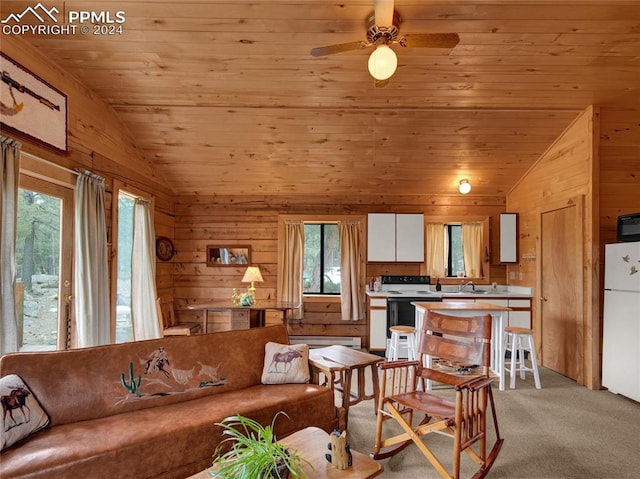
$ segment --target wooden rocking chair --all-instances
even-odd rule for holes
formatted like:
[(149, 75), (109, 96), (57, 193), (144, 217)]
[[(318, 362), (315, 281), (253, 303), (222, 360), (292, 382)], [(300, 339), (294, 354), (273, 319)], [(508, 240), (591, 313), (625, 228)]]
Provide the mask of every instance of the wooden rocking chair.
[[(444, 479), (456, 479), (460, 477), (462, 450), (468, 454), (478, 468), (472, 478), (483, 478), (494, 463), (504, 441), (500, 436), (491, 388), (492, 379), (489, 375), (491, 327), (491, 315), (471, 317), (458, 317), (427, 311), (419, 340), (418, 361), (400, 361), (379, 363), (380, 383), (376, 434), (373, 459), (382, 459), (392, 456), (411, 444), (415, 444)], [(453, 439), (453, 458), (444, 462), (453, 466), (451, 473), (422, 438), (433, 433), (445, 434)], [(449, 400), (426, 390), (428, 381), (446, 384), (454, 389), (455, 400)], [(489, 407), (492, 413), (495, 442), (487, 456), (487, 414)], [(390, 437), (383, 437), (383, 424), (390, 419), (396, 420), (403, 432)], [(424, 414), (424, 419), (414, 425), (414, 415)]]

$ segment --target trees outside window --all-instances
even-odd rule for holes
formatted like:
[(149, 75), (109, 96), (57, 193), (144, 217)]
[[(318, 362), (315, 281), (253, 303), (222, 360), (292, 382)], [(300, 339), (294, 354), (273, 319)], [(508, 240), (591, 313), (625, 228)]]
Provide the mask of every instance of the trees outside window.
[(304, 277), (303, 294), (340, 294), (340, 248), (337, 224), (321, 223), (323, 224), (305, 224), (304, 269)]

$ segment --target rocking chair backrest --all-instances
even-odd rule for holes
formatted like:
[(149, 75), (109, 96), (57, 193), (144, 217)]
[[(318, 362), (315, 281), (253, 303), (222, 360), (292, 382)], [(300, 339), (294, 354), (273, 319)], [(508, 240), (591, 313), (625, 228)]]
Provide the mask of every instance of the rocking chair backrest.
[(427, 311), (424, 318), (418, 352), (419, 356), (426, 355), (447, 360), (456, 364), (486, 367), (490, 366), (491, 315), (463, 317), (448, 315), (432, 311)]

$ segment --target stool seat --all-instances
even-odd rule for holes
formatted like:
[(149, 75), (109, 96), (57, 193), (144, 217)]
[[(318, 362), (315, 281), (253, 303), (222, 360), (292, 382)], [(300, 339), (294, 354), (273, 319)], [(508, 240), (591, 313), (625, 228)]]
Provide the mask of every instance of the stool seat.
[(416, 347), (417, 347), (416, 342), (417, 339), (415, 327), (403, 325), (394, 325), (389, 328), (391, 335), (389, 346), (389, 351), (388, 358), (391, 362), (399, 359), (399, 350), (401, 346), (405, 346), (407, 349), (408, 360), (417, 360)]
[[(516, 373), (520, 371), (520, 378), (524, 380), (526, 371), (533, 372), (536, 389), (541, 389), (535, 347), (533, 338), (534, 332), (532, 329), (520, 327), (505, 327), (504, 332), (503, 366), (505, 372), (509, 372), (510, 378), (510, 388), (514, 390), (515, 386)], [(505, 358), (507, 349), (511, 352), (511, 356), (508, 367)], [(525, 351), (529, 353), (530, 366), (526, 365)]]
[(415, 328), (411, 326), (395, 325), (397, 326), (391, 326), (390, 329), (391, 332), (403, 333), (406, 334), (411, 333), (415, 333)]

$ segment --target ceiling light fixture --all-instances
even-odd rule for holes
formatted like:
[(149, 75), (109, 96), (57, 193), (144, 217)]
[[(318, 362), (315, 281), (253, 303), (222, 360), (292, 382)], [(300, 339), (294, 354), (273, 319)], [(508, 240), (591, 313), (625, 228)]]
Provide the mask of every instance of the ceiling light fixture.
[(471, 190), (471, 186), (468, 180), (467, 179), (463, 179), (461, 180), (460, 180), (458, 189), (461, 194), (468, 194)]
[(377, 46), (375, 50), (371, 54), (368, 61), (368, 69), (371, 75), (377, 80), (385, 80), (391, 77), (397, 69), (397, 57), (394, 51), (387, 45), (382, 44)]

